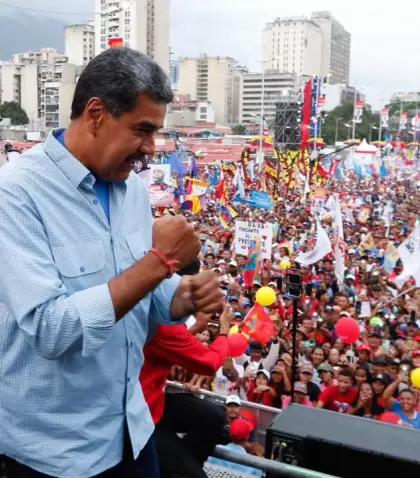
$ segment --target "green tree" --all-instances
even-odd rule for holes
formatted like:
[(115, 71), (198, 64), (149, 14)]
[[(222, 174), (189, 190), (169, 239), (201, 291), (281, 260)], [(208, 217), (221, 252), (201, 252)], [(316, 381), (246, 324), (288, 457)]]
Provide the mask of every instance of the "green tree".
[(238, 124), (234, 126), (233, 126), (232, 130), (232, 134), (237, 135), (245, 135), (246, 133), (246, 127), (242, 124)]
[(5, 102), (0, 105), (0, 118), (10, 118), (12, 125), (25, 125), (29, 123), (29, 119), (26, 113), (17, 102)]
[[(327, 144), (334, 144), (337, 132), (337, 141), (344, 141), (351, 138), (352, 134), (352, 126), (350, 128), (345, 124), (352, 125), (353, 111), (354, 107), (353, 102), (346, 102), (328, 113), (322, 126), (322, 136)], [(365, 139), (369, 141), (370, 137), (373, 141), (378, 139), (379, 118), (379, 114), (372, 113), (370, 105), (365, 105), (362, 118), (362, 123), (356, 125), (356, 138), (361, 140)]]
[(398, 117), (399, 119), (401, 111), (406, 112), (407, 112), (409, 117), (416, 116), (414, 115), (420, 111), (420, 104), (413, 102), (409, 102), (403, 103), (399, 102), (395, 102), (387, 105), (385, 107), (390, 109), (390, 117)]

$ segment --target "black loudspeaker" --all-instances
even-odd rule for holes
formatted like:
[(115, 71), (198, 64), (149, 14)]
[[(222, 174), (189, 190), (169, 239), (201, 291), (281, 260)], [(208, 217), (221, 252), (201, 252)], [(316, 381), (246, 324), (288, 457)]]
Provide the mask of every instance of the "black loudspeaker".
[(380, 476), (420, 476), (420, 431), (399, 426), (390, 425), (373, 420), (345, 415), (335, 412), (295, 405), (291, 405), (274, 420), (267, 430), (266, 443), (266, 458), (273, 459), (288, 464), (344, 478)]

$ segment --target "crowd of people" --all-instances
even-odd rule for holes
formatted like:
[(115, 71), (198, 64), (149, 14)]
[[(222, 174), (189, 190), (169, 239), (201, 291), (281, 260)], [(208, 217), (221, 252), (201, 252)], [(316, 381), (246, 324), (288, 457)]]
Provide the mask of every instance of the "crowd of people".
[[(242, 356), (227, 359), (221, 368), (212, 376), (193, 374), (177, 365), (172, 368), (170, 378), (184, 384), (186, 389), (195, 392), (204, 389), (226, 397), (234, 394), (242, 400), (284, 410), (293, 401), (300, 404), (376, 420), (389, 410), (398, 415), (403, 425), (420, 429), (420, 417), (418, 413), (420, 390), (410, 382), (410, 372), (420, 366), (419, 293), (412, 278), (399, 288), (395, 282), (403, 269), (401, 260), (396, 261), (392, 270), (384, 267), (387, 245), (391, 242), (397, 249), (418, 227), (417, 213), (420, 202), (420, 192), (417, 186), (417, 174), (414, 168), (411, 175), (405, 174), (381, 179), (373, 178), (363, 181), (351, 174), (338, 185), (329, 185), (326, 196), (338, 193), (343, 208), (352, 210), (351, 219), (343, 213), (345, 271), (343, 283), (337, 280), (333, 252), (310, 266), (303, 266), (295, 260), (299, 253), (311, 250), (315, 244), (315, 225), (318, 214), (312, 207), (313, 197), (292, 190), (278, 199), (272, 211), (253, 209), (244, 205), (237, 207), (237, 220), (273, 223), (274, 236), (271, 259), (263, 262), (251, 289), (244, 286), (244, 271), (248, 257), (234, 253), (235, 232), (234, 221), (224, 230), (218, 227), (216, 206), (209, 205), (207, 211), (195, 215), (188, 211), (179, 210), (194, 226), (203, 245), (200, 261), (202, 270), (212, 270), (218, 275), (228, 303), (234, 315), (232, 326), (240, 329), (255, 302), (255, 295), (259, 288), (267, 286), (275, 291), (278, 300), (267, 310), (278, 331), (266, 345), (250, 340), (248, 351)], [(298, 306), (297, 355), (298, 368), (296, 376), (292, 377), (292, 352), (293, 298), (284, 289), (284, 269), (280, 266), (287, 261), (287, 267), (301, 269), (303, 286)], [(346, 343), (335, 332), (336, 324), (344, 317), (358, 321), (361, 336), (355, 344)], [(207, 323), (203, 322), (197, 338), (209, 347), (218, 336), (220, 324), (215, 315)], [(332, 217), (325, 213), (321, 224), (329, 234), (333, 230)], [(392, 203), (391, 222), (383, 212)], [(156, 216), (170, 212), (175, 210), (156, 210)], [(359, 215), (361, 208), (368, 209), (367, 217)]]
[[(147, 158), (155, 154), (154, 133), (163, 127), (167, 106), (174, 98), (166, 73), (150, 57), (128, 48), (106, 49), (87, 65), (76, 84), (69, 128), (51, 131), (45, 142), (10, 160), (0, 171), (0, 374), (0, 452), (4, 457), (8, 478), (89, 477), (205, 478), (203, 466), (218, 443), (237, 453), (264, 454), (255, 438), (255, 416), (242, 408), (249, 402), (284, 411), (292, 402), (373, 420), (394, 419), (396, 424), (420, 430), (419, 407), (420, 371), (419, 295), (420, 231), (417, 214), (420, 204), (417, 165), (397, 155), (391, 158), (389, 172), (373, 168), (364, 177), (361, 168), (347, 168), (343, 179), (330, 175), (340, 161), (335, 156), (321, 195), (309, 174), (292, 185), (278, 175), (284, 165), (251, 168), (252, 160), (249, 150), (241, 159), (245, 188), (236, 165), (227, 165), (224, 179), (218, 166), (199, 167), (190, 157), (191, 175), (200, 182), (193, 189), (178, 158), (176, 169), (177, 204), (155, 205), (152, 215), (146, 188), (134, 174), (148, 170)], [(248, 252), (238, 253), (235, 221), (271, 225), (269, 236), (252, 238)], [(193, 393), (208, 389), (225, 398), (225, 407), (202, 400)], [(183, 383), (188, 393), (169, 393), (167, 378)], [(253, 317), (258, 305), (270, 335), (256, 339), (262, 316)], [(288, 290), (289, 271), (298, 271), (302, 286)], [(258, 297), (265, 286), (274, 300), (264, 305)], [(232, 337), (240, 338), (246, 348), (235, 354)], [(259, 242), (273, 239), (263, 261)], [(352, 340), (339, 326), (345, 321), (352, 323)], [(173, 186), (162, 183), (164, 174), (155, 185), (158, 189)], [(240, 468), (244, 472), (260, 476), (257, 470)], [(210, 460), (216, 465), (234, 466), (226, 462)]]

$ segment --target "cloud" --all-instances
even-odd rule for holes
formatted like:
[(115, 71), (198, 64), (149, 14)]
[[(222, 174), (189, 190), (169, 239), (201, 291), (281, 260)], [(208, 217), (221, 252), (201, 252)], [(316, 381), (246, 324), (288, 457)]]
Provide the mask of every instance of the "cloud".
[(172, 49), (176, 55), (187, 56), (195, 56), (199, 53), (207, 53), (211, 55), (231, 56), (255, 70), (258, 68), (255, 61), (262, 58), (262, 33), (265, 23), (273, 20), (277, 17), (310, 15), (311, 11), (329, 10), (339, 20), (352, 35), (351, 82), (360, 88), (368, 85), (366, 92), (369, 99), (377, 109), (382, 98), (388, 98), (393, 91), (417, 90), (420, 79), (420, 62), (417, 62), (417, 48), (416, 39), (418, 27), (417, 21), (420, 11), (420, 4), (411, 0), (401, 0), (397, 3), (374, 0), (354, 0), (350, 2), (339, 2), (335, 0), (319, 0), (315, 2), (307, 0), (295, 0), (291, 2), (281, 2), (277, 0), (214, 0), (210, 2), (199, 0), (172, 0)]
[[(345, 2), (334, 0), (296, 0), (289, 2), (277, 0), (171, 0), (171, 48), (176, 56), (196, 56), (200, 53), (206, 53), (210, 55), (231, 56), (254, 71), (260, 68), (256, 62), (262, 58), (262, 33), (265, 23), (273, 20), (277, 17), (310, 15), (311, 11), (327, 10), (331, 12), (346, 28), (352, 35), (351, 82), (360, 88), (370, 84), (366, 90), (369, 99), (376, 108), (380, 105), (380, 99), (388, 97), (395, 91), (419, 90), (420, 74), (420, 64), (417, 60), (417, 35), (420, 4), (412, 0), (400, 0), (396, 2), (373, 0), (355, 0)], [(13, 0), (14, 5), (57, 11), (66, 11), (82, 13), (94, 13), (94, 0), (73, 0), (64, 4), (55, 0), (38, 0), (35, 7), (33, 0)], [(4, 11), (4, 7), (0, 7), (0, 14)], [(86, 21), (89, 17), (82, 16)]]

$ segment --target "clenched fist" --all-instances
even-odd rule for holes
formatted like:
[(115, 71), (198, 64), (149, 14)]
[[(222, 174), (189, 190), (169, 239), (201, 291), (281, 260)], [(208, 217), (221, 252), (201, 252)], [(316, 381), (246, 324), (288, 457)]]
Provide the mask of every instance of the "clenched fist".
[(217, 275), (213, 271), (208, 271), (192, 276), (184, 276), (172, 302), (171, 313), (174, 318), (180, 318), (194, 313), (198, 311), (203, 313), (212, 315), (223, 311), (225, 304), (225, 297), (220, 288), (220, 282)]
[(202, 247), (198, 235), (194, 232), (193, 228), (182, 215), (171, 216), (167, 215), (155, 221), (153, 227), (153, 247), (162, 252), (168, 260), (174, 260), (179, 262), (178, 268), (180, 269), (186, 266), (196, 259)]

